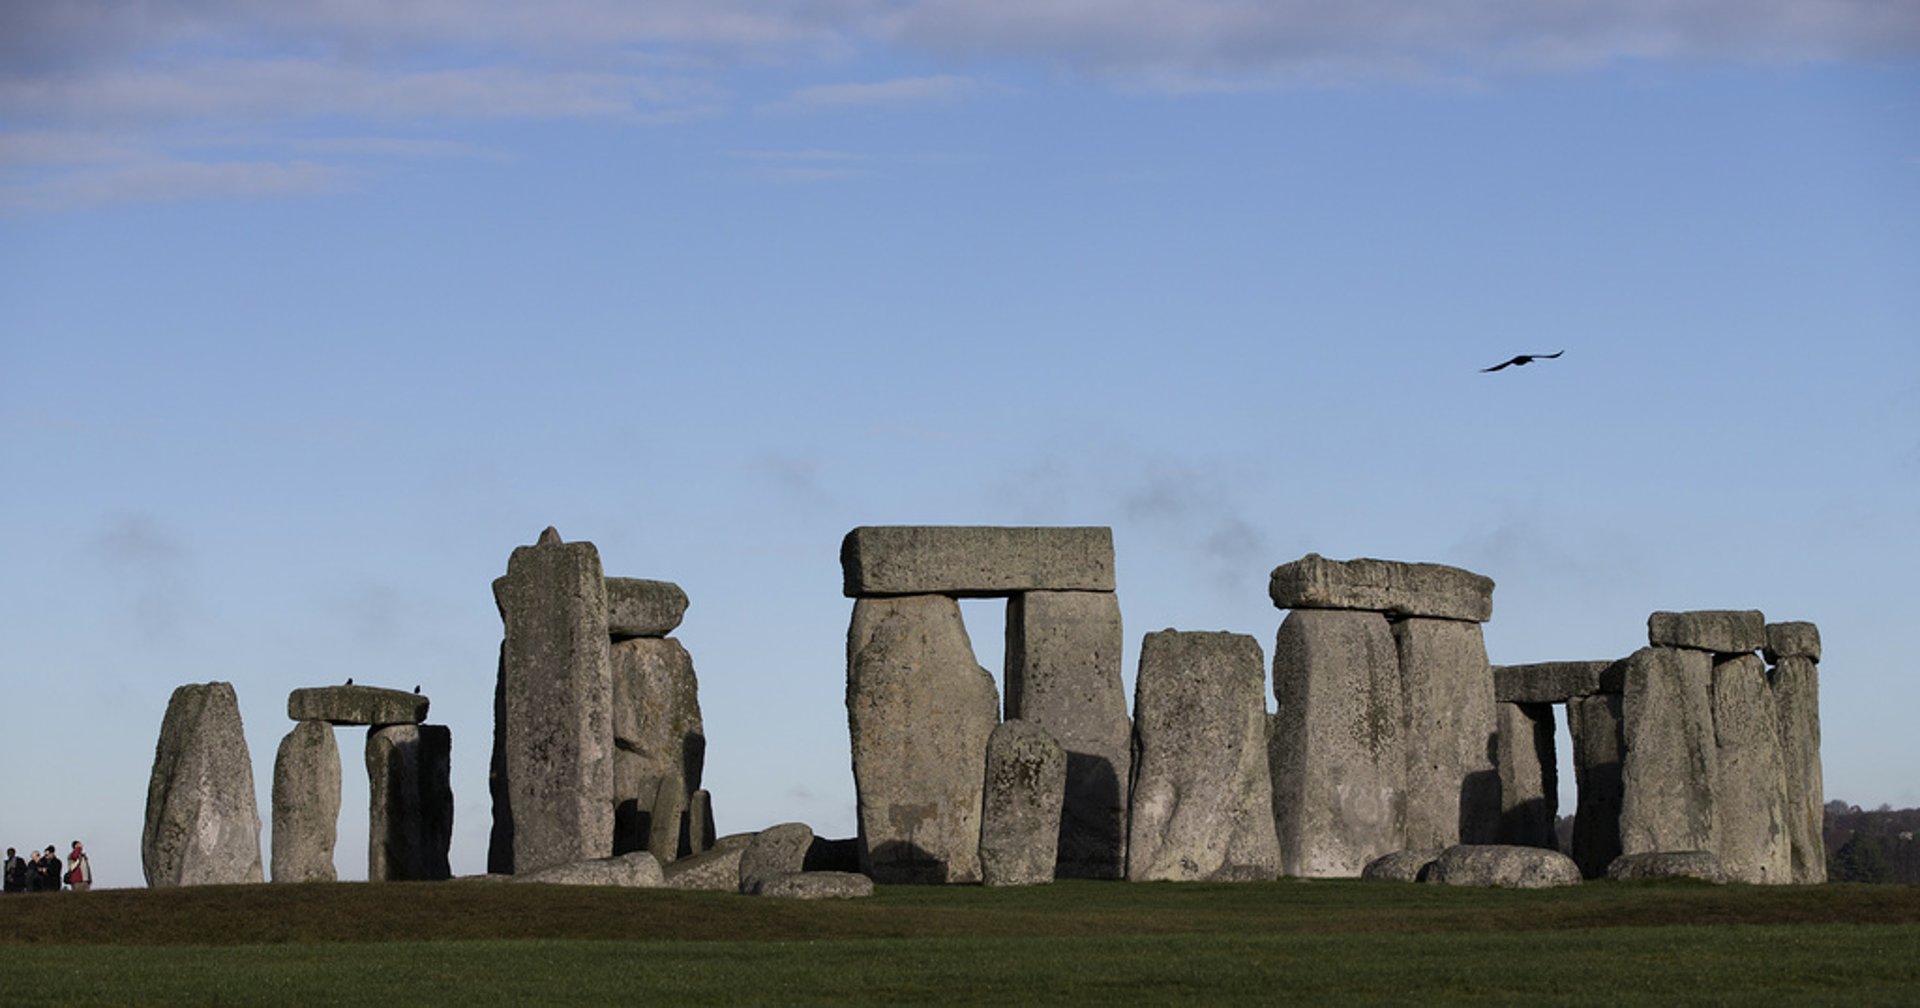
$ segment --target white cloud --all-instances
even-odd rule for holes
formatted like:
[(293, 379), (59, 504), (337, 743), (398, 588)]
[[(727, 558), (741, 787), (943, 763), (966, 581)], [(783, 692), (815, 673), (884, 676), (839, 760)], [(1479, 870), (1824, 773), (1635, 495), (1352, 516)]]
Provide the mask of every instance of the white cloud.
[(336, 190), (353, 174), (340, 167), (305, 161), (198, 161), (152, 157), (122, 163), (90, 166), (48, 178), (33, 178), (11, 181), (0, 187), (0, 210), (60, 210), (120, 203), (176, 202), (211, 199), (244, 199), (291, 195), (308, 195)]
[(766, 107), (771, 110), (820, 110), (836, 108), (901, 105), (934, 102), (948, 102), (995, 93), (1001, 89), (996, 86), (974, 78), (952, 75), (936, 75), (893, 79), (882, 81), (817, 85), (799, 89), (781, 100)]

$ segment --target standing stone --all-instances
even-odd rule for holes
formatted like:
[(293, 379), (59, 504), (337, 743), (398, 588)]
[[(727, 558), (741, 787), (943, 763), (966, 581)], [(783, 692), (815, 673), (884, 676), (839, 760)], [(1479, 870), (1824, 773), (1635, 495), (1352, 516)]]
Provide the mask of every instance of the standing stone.
[(1623, 784), (1620, 829), (1623, 854), (1675, 851), (1717, 850), (1714, 833), (1714, 796), (1717, 789), (1717, 753), (1713, 729), (1711, 688), (1713, 655), (1705, 651), (1670, 647), (1641, 648), (1627, 659), (1623, 705)]
[(1022, 721), (1009, 719), (994, 728), (988, 742), (980, 849), (983, 880), (987, 886), (1033, 885), (1051, 882), (1054, 877), (1068, 767), (1068, 754), (1044, 728)]
[(682, 840), (685, 834), (688, 797), (683, 781), (670, 777), (662, 777), (658, 781), (649, 816), (649, 830), (646, 849), (652, 851), (664, 865), (681, 856)]
[(1713, 805), (1717, 851), (1731, 881), (1761, 884), (1789, 884), (1792, 880), (1791, 838), (1787, 818), (1787, 782), (1779, 750), (1776, 707), (1762, 659), (1750, 653), (1724, 659), (1714, 665), (1712, 693), (1718, 786)]
[(1601, 878), (1621, 852), (1620, 827), (1624, 743), (1622, 723), (1622, 695), (1615, 693), (1571, 698), (1566, 705), (1573, 755), (1577, 800), (1571, 855), (1586, 878)]
[(450, 877), (448, 853), (451, 838), (453, 802), (449, 781), (450, 761), (450, 731), (446, 726), (409, 724), (373, 728), (368, 733), (365, 758), (369, 779), (369, 881), (442, 880)]
[(1726, 654), (1759, 651), (1766, 645), (1765, 620), (1760, 611), (1703, 610), (1683, 612), (1656, 611), (1648, 619), (1649, 643), (1654, 646), (1680, 647)]
[(1445, 565), (1364, 559), (1333, 561), (1311, 552), (1301, 559), (1278, 567), (1271, 573), (1269, 590), (1274, 606), (1283, 609), (1324, 609), (1374, 611), (1401, 617), (1427, 617), (1482, 622), (1491, 618), (1494, 581), (1476, 573)]
[(171, 695), (160, 731), (148, 793), (142, 843), (144, 875), (150, 887), (262, 882), (263, 876), (259, 838), (260, 826), (251, 765), (236, 697), (230, 682), (181, 685)]
[(342, 765), (333, 729), (326, 721), (300, 721), (281, 742), (276, 753), (272, 793), (271, 879), (275, 882), (335, 881), (337, 876), (333, 857), (341, 797)]
[(1781, 655), (1770, 675), (1775, 704), (1780, 752), (1787, 794), (1786, 815), (1790, 838), (1793, 881), (1798, 884), (1816, 884), (1826, 882), (1826, 854), (1822, 828), (1824, 820), (1823, 772), (1820, 753), (1821, 733), (1818, 698), (1818, 672), (1815, 658)]
[(999, 712), (998, 694), (991, 675), (978, 665), (956, 601), (941, 595), (856, 600), (850, 627), (847, 702), (862, 851), (861, 870), (881, 882), (977, 882), (981, 878), (978, 854), (986, 746)]
[(503, 722), (495, 727), (506, 734), (504, 750), (513, 830), (513, 862), (516, 873), (609, 855), (613, 838), (613, 764), (612, 693), (605, 581), (597, 551), (591, 542), (565, 543), (549, 528), (535, 545), (514, 549), (506, 575), (494, 582), (495, 595), (505, 624)]
[(1526, 704), (1504, 703), (1499, 705), (1499, 729), (1496, 754), (1501, 791), (1499, 842), (1505, 845), (1556, 848), (1554, 824), (1558, 806), (1557, 758), (1554, 739), (1554, 706), (1550, 704)]
[(705, 789), (697, 789), (690, 797), (687, 816), (689, 848), (688, 854), (697, 855), (713, 849), (718, 838), (712, 811), (710, 792)]
[(1497, 839), (1502, 815), (1500, 778), (1495, 767), (1496, 723), (1493, 679), (1479, 623), (1411, 617), (1393, 624), (1407, 722), (1406, 749), (1408, 760), (1404, 843), (1410, 849), (1443, 849), (1460, 843), (1489, 844)]
[(505, 645), (504, 640), (499, 651), (493, 702), (494, 733), (490, 757), (488, 782), (492, 814), (486, 871), (492, 875), (514, 875), (513, 842), (512, 790), (509, 786), (506, 752), (506, 668)]
[(892, 526), (856, 527), (844, 538), (841, 553), (845, 595), (852, 598), (898, 595), (940, 594), (958, 597), (1002, 596), (1025, 591), (1113, 591), (1115, 587), (1111, 528), (1100, 527)]
[[(616, 753), (615, 796), (615, 851), (651, 849), (667, 864), (681, 854), (682, 816), (701, 784), (706, 743), (692, 658), (679, 641), (672, 638), (634, 638), (611, 644), (613, 731)], [(670, 823), (653, 816), (664, 782), (678, 794), (668, 796)]]
[(1407, 764), (1402, 736), (1405, 719), (1396, 646), (1386, 618), (1379, 613), (1296, 609), (1285, 618), (1277, 633), (1274, 658), (1274, 688), (1277, 704), (1272, 733), (1273, 805), (1284, 874), (1300, 877), (1358, 877), (1370, 861), (1403, 847)]
[(1026, 721), (1047, 731), (1066, 751), (1065, 800), (1059, 824), (1057, 875), (1061, 877), (1115, 879), (1124, 875), (1132, 730), (1121, 673), (1123, 634), (1117, 598), (1110, 592), (1035, 592), (1012, 595), (1007, 609), (1006, 718)]
[(1280, 852), (1276, 842), (1266, 747), (1267, 721), (1263, 698), (1264, 660), (1253, 637), (1229, 633), (1183, 632), (1169, 629), (1145, 635), (1135, 693), (1135, 770), (1132, 790), (1127, 872), (1128, 880), (1269, 880), (1280, 872)]

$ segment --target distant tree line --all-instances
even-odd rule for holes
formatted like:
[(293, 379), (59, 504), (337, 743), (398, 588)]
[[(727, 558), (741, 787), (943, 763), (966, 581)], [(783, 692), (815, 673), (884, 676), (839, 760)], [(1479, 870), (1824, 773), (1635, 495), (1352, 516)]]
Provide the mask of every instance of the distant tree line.
[[(1886, 803), (1870, 811), (1837, 799), (1824, 805), (1823, 837), (1828, 856), (1828, 881), (1920, 885), (1920, 842), (1914, 838), (1920, 833), (1920, 809), (1894, 809)], [(1556, 817), (1555, 827), (1560, 851), (1570, 854), (1574, 820), (1570, 817)]]

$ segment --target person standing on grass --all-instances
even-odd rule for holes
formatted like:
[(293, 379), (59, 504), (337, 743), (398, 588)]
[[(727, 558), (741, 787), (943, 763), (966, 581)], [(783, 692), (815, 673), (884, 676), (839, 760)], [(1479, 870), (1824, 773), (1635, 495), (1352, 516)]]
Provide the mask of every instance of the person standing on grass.
[(55, 852), (54, 846), (50, 844), (46, 848), (39, 862), (40, 884), (39, 891), (59, 892), (62, 886), (61, 861)]
[(68, 862), (68, 869), (65, 879), (72, 891), (81, 892), (90, 890), (92, 880), (90, 862), (80, 842), (76, 839), (71, 846)]
[(37, 892), (41, 890), (43, 878), (42, 879), (41, 865), (42, 855), (39, 850), (30, 851), (30, 855), (27, 864), (26, 892)]
[(24, 892), (27, 886), (27, 866), (25, 861), (18, 856), (15, 848), (7, 848), (4, 870), (4, 891), (8, 893)]

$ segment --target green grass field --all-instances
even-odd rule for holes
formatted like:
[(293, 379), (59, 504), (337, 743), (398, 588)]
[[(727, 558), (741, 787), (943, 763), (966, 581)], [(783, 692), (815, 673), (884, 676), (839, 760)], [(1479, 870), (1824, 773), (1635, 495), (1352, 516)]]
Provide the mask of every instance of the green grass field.
[(1920, 1004), (1920, 888), (1879, 886), (1761, 887), (1595, 883), (1569, 889), (1520, 892), (1385, 883), (1286, 881), (1235, 885), (1070, 883), (1024, 889), (885, 887), (872, 900), (798, 903), (716, 894), (472, 883), (275, 885), (10, 897), (0, 901), (0, 1001), (6, 1004), (449, 1004), (708, 1003), (1197, 1003), (1728, 1004)]

